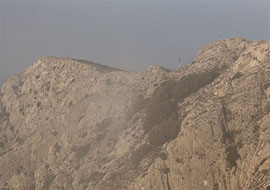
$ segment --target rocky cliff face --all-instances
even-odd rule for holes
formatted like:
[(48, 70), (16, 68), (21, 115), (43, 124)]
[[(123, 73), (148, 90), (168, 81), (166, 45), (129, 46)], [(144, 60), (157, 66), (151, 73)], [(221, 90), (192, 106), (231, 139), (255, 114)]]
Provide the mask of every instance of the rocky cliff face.
[(1, 89), (0, 114), (0, 190), (20, 190), (24, 189), (35, 190), (59, 189), (94, 190), (162, 190), (239, 190), (270, 190), (270, 42), (253, 42), (240, 39), (231, 39), (218, 41), (201, 49), (192, 64), (175, 71), (171, 71), (154, 65), (140, 72), (128, 72), (85, 61), (70, 59), (61, 59), (49, 57), (39, 59), (26, 70), (15, 75), (6, 82)]

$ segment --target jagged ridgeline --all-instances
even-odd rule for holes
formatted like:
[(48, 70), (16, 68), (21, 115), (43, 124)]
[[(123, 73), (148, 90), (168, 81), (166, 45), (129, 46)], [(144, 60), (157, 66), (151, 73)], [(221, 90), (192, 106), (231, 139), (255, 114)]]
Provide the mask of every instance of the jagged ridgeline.
[(220, 40), (201, 48), (194, 60), (191, 64), (173, 71), (155, 65), (138, 72), (129, 72), (87, 61), (52, 57), (40, 58), (25, 70), (16, 74), (4, 83), (1, 89), (0, 106), (0, 190), (45, 190), (49, 189), (86, 190), (194, 190), (270, 190), (270, 55), (270, 43), (263, 41), (254, 42), (241, 39)]

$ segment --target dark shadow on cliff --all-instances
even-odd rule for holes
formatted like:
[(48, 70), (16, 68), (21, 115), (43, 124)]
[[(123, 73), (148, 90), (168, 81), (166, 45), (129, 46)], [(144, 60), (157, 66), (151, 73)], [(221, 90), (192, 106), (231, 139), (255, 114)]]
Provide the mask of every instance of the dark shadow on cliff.
[(145, 111), (146, 115), (144, 123), (144, 128), (145, 132), (149, 135), (149, 141), (151, 145), (160, 146), (170, 140), (176, 138), (180, 130), (181, 122), (183, 118), (178, 118), (178, 110), (177, 106), (178, 102), (184, 99), (210, 83), (217, 78), (217, 76), (220, 74), (214, 71), (209, 71), (211, 72), (196, 73), (185, 76), (178, 81), (169, 80), (161, 84), (155, 91), (152, 97), (146, 100), (145, 101)]

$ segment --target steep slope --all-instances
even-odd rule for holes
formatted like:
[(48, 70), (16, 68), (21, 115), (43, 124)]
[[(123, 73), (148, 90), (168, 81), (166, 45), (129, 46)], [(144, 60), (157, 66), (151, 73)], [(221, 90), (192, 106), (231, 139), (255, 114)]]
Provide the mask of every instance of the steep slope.
[(85, 61), (50, 57), (41, 58), (24, 71), (15, 75), (6, 82), (1, 89), (0, 114), (0, 189), (88, 189), (93, 190), (134, 189), (168, 189), (202, 189), (224, 190), (245, 189), (270, 189), (270, 64), (270, 42), (253, 42), (241, 39), (232, 39), (218, 41), (201, 49), (192, 64), (173, 72), (155, 65), (139, 72), (128, 72)]
[[(269, 102), (270, 78), (270, 44), (265, 42), (256, 42), (249, 45), (232, 64), (227, 61), (228, 65), (222, 72), (217, 79), (207, 86), (178, 103), (178, 114), (184, 118), (182, 122), (181, 129), (176, 139), (162, 147), (166, 159), (157, 159), (150, 167), (144, 177), (137, 179), (133, 189), (141, 189), (141, 187), (148, 189), (212, 189), (216, 190), (223, 189), (270, 189), (270, 159), (269, 134), (270, 130), (269, 115), (270, 107)], [(195, 65), (200, 62), (194, 62)]]

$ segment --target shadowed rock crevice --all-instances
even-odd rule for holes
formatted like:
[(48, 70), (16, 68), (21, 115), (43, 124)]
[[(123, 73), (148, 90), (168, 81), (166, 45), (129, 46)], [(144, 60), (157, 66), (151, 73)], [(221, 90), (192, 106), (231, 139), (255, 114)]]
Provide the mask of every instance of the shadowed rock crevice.
[(241, 158), (240, 157), (240, 156), (237, 149), (237, 146), (228, 146), (230, 147), (226, 147), (227, 159), (229, 166), (232, 170), (233, 167), (236, 167), (237, 165), (236, 161)]
[[(6, 111), (6, 106), (5, 108), (0, 100), (0, 123), (3, 123), (5, 121), (9, 121), (10, 114)], [(1, 126), (0, 129), (1, 131)]]
[(185, 76), (178, 81), (169, 80), (161, 84), (154, 92), (152, 97), (145, 101), (145, 109), (146, 115), (144, 125), (144, 130), (148, 133), (149, 137), (150, 144), (154, 145), (159, 146), (163, 145), (164, 143), (177, 137), (180, 130), (181, 121), (178, 117), (178, 108), (177, 104), (185, 98), (199, 90), (213, 81), (218, 77), (219, 73), (213, 72), (196, 73)]

